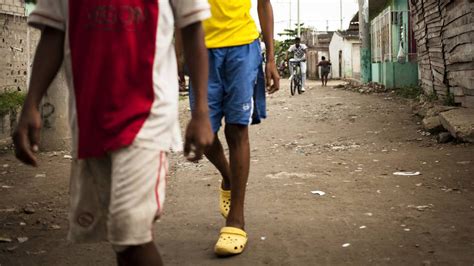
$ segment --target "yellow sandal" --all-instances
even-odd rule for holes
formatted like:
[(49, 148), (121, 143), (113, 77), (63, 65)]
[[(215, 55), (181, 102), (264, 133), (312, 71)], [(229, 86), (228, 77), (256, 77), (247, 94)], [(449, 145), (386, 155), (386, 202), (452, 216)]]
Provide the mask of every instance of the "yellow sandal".
[(220, 194), (219, 199), (220, 211), (221, 215), (225, 218), (227, 218), (228, 214), (229, 214), (231, 202), (231, 191), (229, 190), (223, 190), (221, 187), (220, 189)]
[(221, 256), (225, 256), (236, 255), (242, 253), (245, 248), (248, 239), (246, 232), (238, 228), (232, 227), (223, 227), (220, 232), (220, 236), (215, 246), (214, 252), (215, 250), (216, 255)]

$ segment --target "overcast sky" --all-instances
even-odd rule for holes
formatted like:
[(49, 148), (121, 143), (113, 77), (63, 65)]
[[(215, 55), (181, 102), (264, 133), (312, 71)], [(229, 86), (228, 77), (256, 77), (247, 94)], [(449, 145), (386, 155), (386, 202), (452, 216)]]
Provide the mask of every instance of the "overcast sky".
[[(330, 30), (338, 30), (340, 27), (340, 0), (300, 0), (300, 19), (305, 25), (314, 26), (318, 30), (325, 31), (328, 24)], [(272, 0), (275, 19), (275, 37), (278, 38), (277, 32), (279, 33), (289, 26), (290, 18), (290, 2), (291, 4), (291, 12), (292, 24), (295, 25), (297, 17), (297, 0)], [(357, 11), (358, 9), (357, 0), (342, 0), (343, 27), (346, 29), (350, 21)], [(258, 17), (256, 12), (257, 0), (252, 0), (253, 4), (253, 16), (257, 19)]]

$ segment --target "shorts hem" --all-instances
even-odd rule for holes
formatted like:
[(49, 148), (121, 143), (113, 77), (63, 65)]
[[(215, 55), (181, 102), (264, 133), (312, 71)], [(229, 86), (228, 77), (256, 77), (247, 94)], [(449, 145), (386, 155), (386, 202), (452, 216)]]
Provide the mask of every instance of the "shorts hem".
[(143, 245), (148, 243), (153, 242), (153, 238), (150, 234), (150, 236), (139, 238), (132, 238), (127, 240), (117, 241), (111, 240), (107, 241), (112, 245), (117, 246), (138, 246)]

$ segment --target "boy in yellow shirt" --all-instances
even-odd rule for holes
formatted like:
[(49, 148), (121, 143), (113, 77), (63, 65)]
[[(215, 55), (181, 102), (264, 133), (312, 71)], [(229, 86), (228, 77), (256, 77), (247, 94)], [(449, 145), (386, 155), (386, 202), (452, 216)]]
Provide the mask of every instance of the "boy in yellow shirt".
[[(206, 157), (211, 161), (221, 174), (223, 179), (220, 191), (220, 212), (226, 219), (226, 226), (221, 229), (219, 238), (215, 247), (215, 253), (220, 256), (239, 254), (243, 251), (247, 242), (247, 235), (244, 229), (244, 200), (249, 171), (250, 159), (250, 151), (248, 131), (248, 126), (253, 123), (258, 123), (260, 119), (265, 118), (265, 87), (263, 79), (262, 60), (258, 29), (250, 14), (251, 0), (235, 0), (231, 1), (209, 0), (211, 8), (212, 17), (204, 22), (205, 40), (209, 57), (209, 75), (208, 96), (209, 112), (212, 128), (215, 134), (214, 142), (205, 153)], [(279, 77), (274, 58), (273, 29), (273, 11), (270, 0), (258, 0), (258, 13), (266, 50), (265, 80), (268, 93), (275, 93), (279, 88)], [(222, 145), (217, 136), (223, 117), (225, 121), (225, 136), (229, 147), (230, 161), (226, 159)], [(190, 97), (192, 109), (194, 104), (194, 97), (191, 90)], [(261, 84), (261, 90), (257, 85)]]

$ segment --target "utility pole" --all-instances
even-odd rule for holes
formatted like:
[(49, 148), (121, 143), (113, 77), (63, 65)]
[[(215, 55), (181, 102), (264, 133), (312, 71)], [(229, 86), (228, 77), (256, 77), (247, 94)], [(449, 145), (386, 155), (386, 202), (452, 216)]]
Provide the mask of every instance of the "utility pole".
[(292, 25), (293, 27), (292, 22), (292, 4), (291, 0), (289, 2), (289, 27), (287, 28), (292, 29)]
[(361, 60), (360, 64), (361, 68), (361, 83), (367, 83), (372, 80), (371, 71), (371, 43), (370, 36), (369, 13), (369, 0), (358, 0), (359, 8), (359, 32), (362, 45), (361, 50)]
[(342, 0), (340, 0), (340, 29), (342, 32), (343, 28), (343, 13), (342, 4)]
[(300, 0), (297, 0), (297, 36), (300, 37), (301, 37), (301, 33), (300, 16)]

